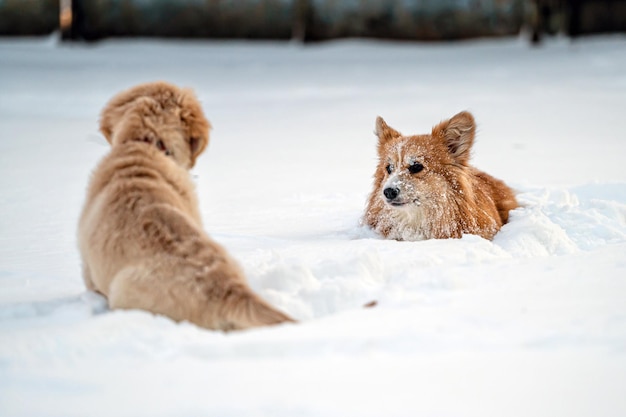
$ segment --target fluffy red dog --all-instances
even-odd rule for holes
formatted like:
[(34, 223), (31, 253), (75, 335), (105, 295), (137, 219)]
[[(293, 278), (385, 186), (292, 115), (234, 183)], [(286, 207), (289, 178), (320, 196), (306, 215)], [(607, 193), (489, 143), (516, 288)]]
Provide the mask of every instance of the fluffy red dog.
[(518, 206), (514, 193), (505, 183), (469, 165), (470, 152), (475, 136), (475, 124), (473, 116), (468, 112), (462, 112), (432, 128), (432, 134), (405, 136), (388, 126), (381, 117), (377, 117), (375, 134), (379, 137), (378, 149), (379, 161), (374, 178), (374, 188), (369, 198), (363, 222), (387, 239), (414, 240), (452, 238), (459, 238), (465, 233), (479, 235), (490, 240), (508, 220), (509, 211)]

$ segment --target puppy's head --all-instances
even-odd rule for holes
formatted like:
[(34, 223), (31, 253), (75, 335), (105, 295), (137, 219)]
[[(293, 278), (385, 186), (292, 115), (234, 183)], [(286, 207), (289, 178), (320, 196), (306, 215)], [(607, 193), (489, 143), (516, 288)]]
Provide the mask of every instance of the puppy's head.
[(165, 82), (153, 82), (135, 86), (116, 95), (110, 100), (101, 113), (100, 130), (112, 146), (132, 141), (142, 141), (153, 145), (186, 169), (193, 167), (197, 158), (208, 145), (210, 125), (204, 115), (200, 104), (191, 89), (182, 89)]
[(375, 132), (379, 139), (378, 145), (379, 163), (375, 176), (378, 194), (387, 206), (397, 209), (410, 211), (439, 206), (447, 200), (449, 192), (463, 189), (462, 173), (468, 164), (475, 133), (474, 117), (469, 112), (462, 112), (442, 122), (433, 128), (431, 134), (405, 136), (387, 125), (381, 117), (377, 117)]

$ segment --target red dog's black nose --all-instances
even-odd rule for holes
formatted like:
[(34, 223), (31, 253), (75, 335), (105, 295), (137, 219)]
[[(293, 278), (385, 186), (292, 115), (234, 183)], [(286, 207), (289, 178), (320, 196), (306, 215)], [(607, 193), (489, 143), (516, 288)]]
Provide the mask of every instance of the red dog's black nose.
[(400, 192), (398, 188), (385, 188), (383, 191), (383, 193), (387, 199), (391, 201), (391, 200), (396, 199)]

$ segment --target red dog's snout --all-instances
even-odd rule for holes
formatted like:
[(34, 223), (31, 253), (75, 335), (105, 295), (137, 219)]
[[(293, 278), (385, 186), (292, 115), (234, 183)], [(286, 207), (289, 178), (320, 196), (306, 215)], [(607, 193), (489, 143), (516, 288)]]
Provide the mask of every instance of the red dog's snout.
[(390, 201), (396, 199), (400, 193), (400, 189), (393, 187), (388, 187), (383, 190), (383, 193), (388, 200)]

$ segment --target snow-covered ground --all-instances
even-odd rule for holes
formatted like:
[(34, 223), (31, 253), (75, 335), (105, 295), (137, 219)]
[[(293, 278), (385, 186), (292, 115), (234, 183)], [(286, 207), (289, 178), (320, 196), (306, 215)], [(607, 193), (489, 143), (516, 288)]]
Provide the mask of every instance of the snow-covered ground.
[[(574, 43), (558, 38), (536, 50), (520, 39), (434, 44), (345, 41), (306, 46), (284, 43), (129, 41), (60, 45), (53, 39), (0, 39), (0, 416), (221, 416), (360, 416), (625, 416), (626, 404), (626, 37), (583, 38)], [(100, 109), (113, 94), (136, 83), (160, 79), (195, 88), (213, 127), (211, 144), (194, 169), (206, 229), (240, 261), (254, 290), (301, 321), (297, 324), (228, 334), (213, 332), (138, 311), (108, 312), (102, 299), (84, 291), (74, 233), (89, 173), (108, 148), (96, 129)], [(423, 133), (439, 121), (465, 109), (473, 111), (479, 126), (473, 164), (517, 188), (522, 205), (492, 242), (470, 235), (462, 239), (416, 242), (382, 241), (359, 224), (376, 162), (374, 120), (378, 114), (403, 133)], [(375, 309), (361, 306), (377, 299)]]

